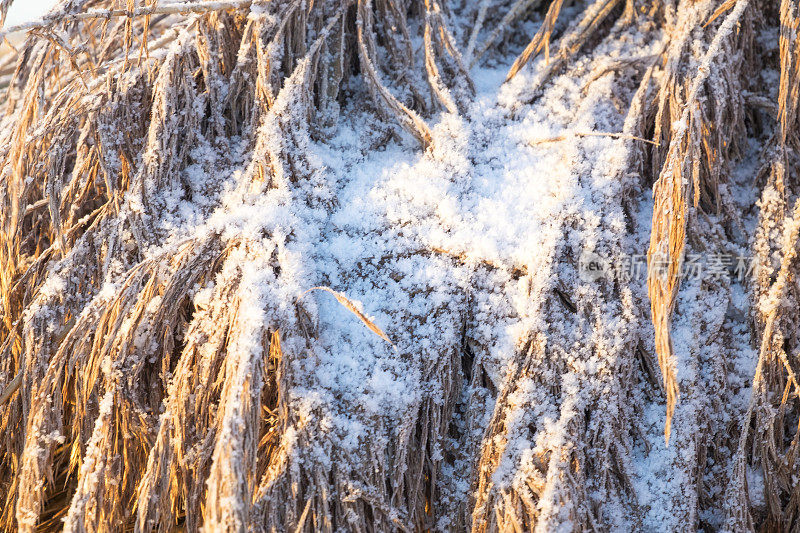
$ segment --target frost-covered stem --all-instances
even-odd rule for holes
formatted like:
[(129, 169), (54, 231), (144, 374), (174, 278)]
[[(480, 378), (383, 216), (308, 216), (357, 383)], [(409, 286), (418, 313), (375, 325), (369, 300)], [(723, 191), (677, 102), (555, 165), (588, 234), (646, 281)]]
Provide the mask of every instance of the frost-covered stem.
[(474, 52), (478, 36), (483, 25), (491, 0), (482, 0), (480, 4), (476, 19), (470, 35), (467, 47), (464, 53), (464, 62), (471, 65), (471, 59)]
[(22, 381), (22, 372), (19, 372), (9, 383), (5, 388), (0, 398), (0, 405), (4, 404), (19, 388)]
[(137, 7), (131, 10), (123, 9), (112, 9), (100, 10), (94, 9), (83, 12), (61, 13), (55, 13), (39, 19), (12, 26), (0, 32), (0, 39), (4, 39), (8, 34), (36, 29), (45, 28), (55, 23), (97, 19), (108, 19), (116, 17), (134, 17), (158, 15), (202, 13), (232, 9), (241, 9), (248, 8), (253, 4), (253, 0), (213, 0), (197, 2), (184, 2), (162, 5), (157, 4), (151, 6)]
[(491, 47), (507, 28), (517, 17), (529, 8), (538, 6), (542, 0), (518, 0), (515, 3), (504, 16), (498, 25), (490, 35), (482, 44), (478, 50), (473, 56), (470, 49), (469, 57), (465, 61), (471, 69)]
[[(669, 155), (658, 180), (654, 186), (655, 203), (650, 246), (648, 252), (648, 291), (651, 301), (652, 318), (656, 335), (656, 349), (663, 376), (664, 386), (667, 393), (667, 418), (665, 424), (665, 440), (669, 442), (672, 417), (679, 394), (675, 356), (673, 352), (670, 330), (671, 318), (680, 284), (680, 271), (686, 240), (688, 193), (689, 182), (683, 171), (684, 159), (683, 146), (689, 131), (689, 127), (699, 94), (712, 70), (712, 63), (720, 53), (724, 40), (728, 38), (749, 4), (749, 0), (738, 0), (737, 4), (717, 31), (697, 70), (697, 74), (693, 80), (679, 122), (670, 142)], [(666, 273), (655, 272), (652, 267), (655, 261), (669, 259)]]

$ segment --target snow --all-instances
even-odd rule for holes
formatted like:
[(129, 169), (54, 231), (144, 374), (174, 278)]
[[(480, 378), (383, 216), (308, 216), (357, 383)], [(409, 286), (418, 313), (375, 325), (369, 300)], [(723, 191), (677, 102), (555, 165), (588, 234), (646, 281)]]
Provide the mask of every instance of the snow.
[[(197, 135), (183, 167), (172, 182), (159, 181), (162, 131), (190, 126), (204, 111), (205, 99), (177, 111), (164, 99), (136, 180), (141, 188), (127, 195), (121, 218), (154, 216), (155, 234), (143, 237), (126, 229), (123, 238), (145, 246), (143, 261), (156, 261), (188, 242), (205, 242), (215, 236), (235, 245), (214, 280), (189, 292), (198, 314), (209, 309), (217, 292), (234, 286), (237, 330), (226, 343), (225, 386), (219, 406), (222, 421), (212, 459), (210, 497), (225, 502), (223, 514), (210, 516), (214, 527), (241, 522), (250, 481), (244, 472), (255, 463), (246, 424), (258, 414), (266, 333), (291, 324), (281, 334), (292, 415), (280, 445), (303, 459), (298, 463), (330, 470), (336, 454), (366, 463), (399, 434), (411, 434), (420, 411), (456, 404), (451, 423), (455, 434), (411, 453), (425, 453), (442, 466), (437, 488), (448, 511), (473, 498), (472, 469), (488, 424), (499, 415), (505, 432), (492, 436), (498, 457), (489, 478), (496, 491), (530, 492), (530, 485), (540, 486), (537, 531), (568, 530), (579, 513), (567, 477), (573, 475), (570, 458), (607, 457), (632, 480), (633, 496), (593, 479), (581, 487), (613, 530), (677, 530), (687, 523), (722, 524), (720, 512), (695, 516), (700, 483), (711, 487), (712, 497), (724, 490), (714, 478), (729, 475), (731, 464), (699, 464), (708, 479), (696, 479), (697, 471), (681, 467), (697, 460), (699, 427), (714, 435), (736, 422), (747, 408), (757, 355), (749, 343), (747, 289), (724, 273), (712, 283), (699, 280), (682, 285), (673, 332), (681, 397), (675, 416), (673, 443), (664, 444), (665, 402), (633, 367), (633, 346), (653, 355), (652, 327), (639, 310), (648, 306), (644, 277), (635, 277), (620, 288), (611, 280), (581, 280), (575, 263), (586, 252), (617, 260), (646, 252), (653, 202), (636, 177), (625, 174), (635, 139), (581, 133), (627, 133), (625, 110), (637, 86), (608, 68), (610, 58), (648, 57), (663, 49), (663, 34), (633, 28), (621, 38), (602, 41), (544, 87), (541, 96), (522, 106), (545, 63), (536, 60), (505, 85), (506, 66), (476, 66), (472, 72), (477, 94), (465, 115), (442, 112), (433, 118), (431, 149), (421, 151), (409, 135), (374, 125), (372, 112), (357, 104), (344, 110), (329, 139), (314, 140), (305, 121), (303, 78), (310, 62), (302, 61), (280, 91), (268, 120), (258, 126), (256, 146), (236, 137), (220, 148)], [(81, 488), (90, 492), (105, 459), (99, 450), (114, 393), (105, 394), (82, 468), (88, 474)], [(753, 170), (745, 163), (729, 186), (742, 209), (752, 200), (747, 181)], [(111, 300), (120, 288), (120, 269), (110, 268), (94, 303)], [(700, 63), (692, 97), (702, 86), (722, 37), (716, 38)], [(56, 298), (69, 284), (54, 271), (39, 292), (43, 300)], [(182, 36), (168, 50), (165, 62), (178, 62), (189, 42)], [(730, 32), (747, 2), (740, 0), (721, 27)], [(268, 163), (275, 172), (268, 184), (255, 179), (257, 166)], [(687, 112), (673, 127), (680, 138), (688, 129)], [(156, 313), (163, 303), (159, 294), (150, 300), (145, 312)], [(313, 425), (320, 443), (308, 444), (302, 435)], [(747, 472), (751, 488), (763, 483), (760, 471)], [(444, 512), (437, 525), (442, 531), (455, 526)], [(638, 192), (630, 214), (624, 204), (631, 190)], [(701, 326), (720, 336), (709, 341), (697, 332)], [(134, 340), (143, 353), (149, 351), (144, 334)], [(608, 442), (618, 437), (624, 450), (609, 451)], [(716, 355), (724, 349), (730, 365), (722, 368)], [(484, 382), (463, 375), (480, 370)], [(468, 351), (475, 361), (460, 369)], [(165, 68), (158, 80), (168, 80), (173, 72)], [(313, 329), (313, 342), (299, 332)], [(627, 513), (632, 500), (640, 515)], [(28, 314), (49, 312), (35, 307)]]
[[(348, 454), (358, 454), (367, 443), (389, 438), (380, 428), (403, 427), (425, 398), (443, 402), (443, 376), (429, 375), (442, 355), (460, 344), (465, 295), (471, 302), (471, 342), (480, 348), (481, 363), (497, 390), (505, 387), (509, 367), (529, 332), (550, 327), (541, 305), (560, 273), (559, 257), (566, 232), (576, 249), (600, 247), (624, 225), (620, 213), (601, 213), (620, 187), (614, 176), (629, 141), (601, 137), (573, 138), (553, 144), (530, 146), (531, 141), (572, 131), (621, 131), (624, 118), (605, 103), (615, 88), (612, 75), (596, 80), (588, 97), (582, 96), (584, 78), (558, 76), (538, 103), (521, 110), (515, 105), (533, 75), (521, 74), (511, 85), (501, 85), (505, 70), (484, 68), (474, 73), (479, 92), (467, 118), (446, 113), (436, 118), (431, 152), (419, 153), (409, 139), (369, 151), (368, 117), (354, 115), (340, 122), (336, 135), (326, 143), (310, 144), (301, 130), (295, 139), (308, 159), (297, 177), (278, 172), (276, 189), (252, 191), (244, 173), (232, 168), (219, 192), (219, 207), (199, 226), (190, 208), (172, 209), (174, 216), (163, 219), (163, 233), (174, 241), (214, 231), (267, 248), (258, 256), (269, 259), (273, 245), (282, 265), (281, 282), (267, 277), (268, 293), (247, 295), (241, 312), (248, 315), (300, 297), (316, 322), (317, 340), (311, 354), (293, 359), (295, 384), (289, 394), (301, 420), (313, 419)], [(517, 428), (492, 478), (499, 487), (524, 484), (527, 477), (540, 477), (534, 458), (571, 440), (564, 422), (578, 415), (594, 395), (585, 393), (588, 383), (579, 375), (605, 373), (606, 361), (568, 359), (574, 370), (560, 378), (564, 404), (530, 380), (518, 380), (507, 405), (507, 426)], [(329, 294), (305, 292), (315, 285), (329, 286), (357, 304), (398, 346), (396, 352)], [(541, 504), (543, 513), (564, 513), (556, 484), (549, 483)], [(468, 477), (454, 469), (448, 481), (453, 499), (467, 498)], [(262, 125), (267, 150), (279, 154), (289, 148), (278, 143), (277, 122)], [(292, 92), (284, 88), (275, 106), (290, 109)], [(657, 43), (635, 43), (640, 54), (657, 52)], [(599, 48), (597, 59), (629, 51)], [(589, 229), (575, 234), (567, 227), (576, 219)], [(198, 189), (203, 187), (201, 172), (189, 170)], [(469, 415), (487, 422), (491, 410)], [(524, 428), (533, 423), (540, 429), (529, 436)], [(592, 72), (587, 58), (578, 70)], [(619, 515), (615, 519), (620, 527), (627, 520)], [(285, 349), (305, 351), (296, 343)], [(659, 476), (658, 467), (646, 473)], [(243, 259), (243, 271), (252, 259)], [(177, 197), (169, 205), (182, 205)]]

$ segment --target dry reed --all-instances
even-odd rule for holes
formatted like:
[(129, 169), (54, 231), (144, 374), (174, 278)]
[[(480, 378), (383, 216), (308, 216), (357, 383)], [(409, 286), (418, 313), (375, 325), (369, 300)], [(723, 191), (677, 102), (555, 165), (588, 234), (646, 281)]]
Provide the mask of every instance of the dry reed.
[[(3, 31), (29, 31), (13, 63), (0, 62), (7, 98), (0, 134), (0, 522), (2, 530), (133, 531), (244, 531), (421, 531), (440, 527), (475, 532), (620, 528), (623, 522), (603, 507), (622, 509), (641, 526), (630, 459), (641, 437), (641, 390), (665, 405), (664, 437), (685, 451), (669, 465), (693, 487), (673, 508), (688, 529), (699, 528), (704, 510), (725, 508), (728, 530), (793, 530), (800, 522), (797, 482), (799, 387), (797, 380), (797, 253), (800, 219), (796, 176), (800, 103), (800, 8), (796, 0), (781, 0), (779, 10), (764, 0), (473, 1), (462, 8), (441, 0), (213, 0), (174, 5), (132, 1), (68, 0), (50, 16)], [(510, 84), (523, 84), (517, 108), (534, 103), (554, 76), (586, 76), (584, 92), (607, 81), (624, 106), (622, 132), (577, 131), (529, 141), (531, 151), (568, 143), (583, 151), (593, 140), (613, 143), (618, 155), (611, 166), (595, 164), (619, 186), (593, 222), (569, 211), (563, 232), (580, 241), (625, 218), (654, 185), (646, 301), (626, 279), (579, 283), (576, 249), (565, 239), (552, 254), (563, 268), (544, 280), (528, 265), (506, 265), (436, 248), (408, 252), (431, 255), (442, 270), (456, 265), (484, 293), (524, 282), (541, 287), (535, 309), (551, 320), (526, 329), (497, 382), (490, 380), (489, 348), (474, 333), (472, 296), (428, 285), (420, 293), (446, 292), (453, 306), (431, 297), (430, 317), (399, 308), (385, 332), (345, 293), (314, 277), (284, 251), (306, 237), (288, 214), (286, 226), (235, 235), (216, 226), (190, 236), (169, 233), (161, 222), (178, 215), (165, 190), (189, 197), (220, 196), (222, 183), (206, 182), (196, 191), (187, 168), (211, 177), (221, 172), (220, 160), (244, 147), (235, 193), (244, 205), (272, 195), (291, 205), (323, 211), (337, 200), (309, 146), (333, 135), (343, 106), (362, 104), (389, 139), (407, 132), (430, 162), (437, 157), (437, 111), (468, 119), (476, 91), (469, 69), (485, 58), (509, 59), (495, 49), (509, 41), (521, 51), (507, 73)], [(392, 349), (388, 357), (425, 359), (424, 390), (393, 427), (377, 417), (364, 420), (377, 437), (348, 450), (328, 428), (324, 410), (357, 411), (347, 400), (299, 409), (291, 394), (312, 382), (306, 372), (322, 349), (311, 290), (327, 291), (376, 337), (375, 352)], [(732, 288), (727, 278), (682, 291), (681, 270), (686, 253), (723, 251), (741, 222), (728, 192), (728, 174), (758, 119), (774, 110), (775, 130), (764, 143), (758, 228), (752, 246), (760, 266), (749, 281), (754, 338), (761, 347), (749, 407), (736, 437), (711, 423), (723, 411), (730, 352), (721, 315), (706, 316), (704, 305), (729, 306)], [(778, 103), (749, 83), (759, 60), (771, 60), (754, 36), (770, 20), (780, 26)], [(622, 44), (635, 31), (663, 44), (661, 54), (607, 61), (591, 52), (599, 44)], [(460, 341), (428, 347), (397, 340), (426, 321), (464, 324)], [(447, 461), (467, 467), (468, 497), (445, 501), (441, 470)], [(727, 492), (705, 490), (703, 474), (710, 460), (727, 456), (734, 466)], [(764, 472), (765, 508), (753, 506), (746, 473), (755, 467)], [(678, 319), (704, 334), (676, 348), (672, 332)], [(618, 233), (600, 243), (612, 258), (626, 254), (627, 236)], [(521, 19), (540, 22), (533, 37), (517, 32)], [(514, 446), (522, 439), (537, 451), (523, 458)], [(581, 187), (591, 188), (590, 173), (575, 165)], [(360, 82), (372, 101), (357, 103)], [(12, 2), (0, 1), (0, 26)], [(554, 420), (532, 417), (547, 407)], [(208, 217), (213, 207), (198, 203), (200, 213)]]

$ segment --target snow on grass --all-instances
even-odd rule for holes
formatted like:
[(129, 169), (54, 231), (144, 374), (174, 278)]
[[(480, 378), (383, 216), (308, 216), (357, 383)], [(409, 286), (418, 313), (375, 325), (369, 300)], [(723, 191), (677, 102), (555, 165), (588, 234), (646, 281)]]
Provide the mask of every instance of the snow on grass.
[[(601, 302), (599, 323), (555, 321), (542, 307), (557, 283), (565, 283), (572, 295), (594, 294), (599, 288), (581, 285), (563, 257), (585, 250), (645, 252), (652, 201), (642, 201), (634, 223), (639, 232), (626, 241), (620, 173), (632, 141), (603, 136), (575, 137), (578, 132), (622, 132), (625, 118), (614, 99), (631, 99), (633, 87), (611, 72), (596, 78), (610, 58), (645, 56), (659, 51), (659, 40), (631, 30), (627, 38), (606, 41), (549, 84), (536, 102), (520, 107), (519, 101), (536, 74), (523, 72), (509, 84), (501, 85), (506, 68), (478, 67), (473, 72), (478, 93), (466, 117), (443, 113), (435, 119), (432, 148), (423, 154), (404, 138), (397, 140), (370, 126), (368, 114), (345, 113), (332, 139), (314, 143), (305, 128), (290, 123), (294, 145), (286, 145), (277, 118), (260, 126), (263, 154), (303, 154), (296, 167), (277, 172), (274, 184), (252, 184), (252, 153), (235, 139), (224, 149), (200, 143), (180, 183), (163, 185), (160, 197), (165, 206), (157, 228), (166, 238), (146, 252), (150, 258), (186, 239), (202, 239), (213, 233), (252, 244), (252, 251), (241, 255), (240, 316), (245, 327), (233, 344), (226, 371), (236, 378), (215, 460), (221, 470), (241, 459), (247, 403), (236, 400), (237, 394), (249, 394), (248, 383), (262, 349), (256, 333), (263, 325), (293, 320), (291, 306), (298, 302), (309, 312), (316, 334), (314, 347), (290, 337), (284, 349), (292, 352), (290, 402), (300, 421), (316, 418), (318, 437), (355, 456), (372, 445), (379, 449), (416, 418), (425, 402), (443, 403), (451, 380), (448, 357), (464, 349), (464, 329), (492, 386), (458, 389), (459, 403), (467, 407), (452, 420), (461, 431), (488, 426), (497, 392), (505, 386), (512, 363), (532, 331), (558, 332), (574, 352), (563, 354), (564, 374), (550, 376), (562, 391), (552, 394), (553, 384), (520, 377), (506, 403), (508, 442), (491, 478), (496, 487), (521, 489), (532, 478), (546, 486), (539, 503), (540, 529), (568, 522), (560, 515), (573, 513), (555, 481), (542, 478), (537, 461), (554, 449), (583, 445), (569, 430), (587, 409), (614, 409), (613, 402), (597, 405), (609, 390), (642, 400), (642, 391), (618, 391), (618, 355), (638, 318), (627, 316), (622, 304)], [(697, 505), (682, 497), (697, 481), (679, 468), (695, 450), (689, 428), (697, 427), (708, 401), (710, 355), (699, 353), (690, 313), (674, 324), (682, 390), (689, 391), (676, 412), (676, 444), (668, 448), (663, 443), (664, 404), (660, 401), (643, 401), (635, 421), (628, 412), (599, 414), (642, 425), (646, 441), (635, 446), (631, 458), (636, 505), (644, 511), (642, 523), (611, 501), (602, 511), (608, 522), (623, 530), (637, 523), (646, 530), (677, 529)], [(470, 498), (470, 463), (464, 459), (442, 464), (442, 491), (456, 505)], [(735, 347), (735, 405), (742, 411), (747, 395), (741, 380), (752, 373), (752, 352), (743, 345)], [(307, 289), (323, 285), (341, 293), (392, 340), (387, 344), (329, 293)], [(289, 80), (275, 104), (275, 118), (302, 114)], [(322, 449), (306, 458), (329, 468), (332, 458)], [(704, 295), (698, 286), (682, 294), (688, 305)], [(742, 324), (727, 321), (732, 338), (743, 338)], [(737, 302), (744, 302), (741, 286), (725, 287)], [(444, 442), (433, 442), (432, 458), (442, 460)], [(727, 319), (722, 297), (715, 317), (720, 324)], [(643, 278), (631, 290), (645, 303)], [(561, 466), (554, 457), (547, 476), (558, 476)], [(592, 501), (604, 503), (601, 489), (593, 486)], [(272, 255), (280, 257), (281, 273), (273, 273)], [(209, 297), (207, 290), (195, 293), (196, 306)], [(561, 136), (556, 142), (536, 144), (536, 140)], [(298, 434), (302, 428), (292, 426), (286, 436)], [(241, 511), (232, 501), (231, 513)]]

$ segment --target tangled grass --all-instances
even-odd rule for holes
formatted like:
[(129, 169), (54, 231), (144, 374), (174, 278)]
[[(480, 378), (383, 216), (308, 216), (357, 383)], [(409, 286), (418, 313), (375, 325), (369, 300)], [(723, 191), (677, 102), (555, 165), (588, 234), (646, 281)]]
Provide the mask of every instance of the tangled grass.
[[(645, 503), (634, 457), (650, 451), (642, 399), (665, 411), (663, 436), (674, 450), (665, 469), (686, 481), (668, 497), (674, 528), (789, 531), (800, 525), (798, 477), (800, 386), (797, 380), (800, 213), (797, 186), (800, 98), (800, 4), (795, 0), (489, 0), (455, 2), (430, 0), (216, 0), (161, 4), (155, 1), (67, 0), (43, 19), (21, 25), (28, 38), (0, 67), (7, 105), (0, 132), (0, 528), (9, 531), (152, 531), (419, 530), (530, 531), (647, 528), (655, 506)], [(357, 162), (391, 143), (412, 144), (422, 162), (456, 183), (481, 165), (480, 135), (461, 140), (446, 120), (475, 121), (476, 69), (506, 63), (512, 102), (498, 108), (503, 124), (520, 120), (562, 78), (583, 82), (570, 98), (588, 113), (605, 113), (597, 97), (615, 102), (621, 130), (559, 133), (523, 142), (528, 150), (566, 150), (577, 189), (596, 195), (598, 212), (564, 209), (550, 271), (471, 255), (471, 251), (422, 245), (395, 226), (397, 246), (337, 281), (309, 266), (339, 200), (314, 147), (335, 142), (341, 123), (368, 116), (370, 135)], [(370, 414), (346, 394), (323, 396), (312, 373), (331, 352), (352, 348), (407, 367), (418, 389), (392, 419)], [(641, 244), (634, 211), (652, 201), (646, 290), (631, 279), (580, 282), (577, 241), (619, 258)], [(749, 249), (758, 262), (743, 286), (751, 315), (738, 319), (733, 314), (735, 283), (729, 276), (682, 287), (682, 268), (688, 253), (722, 253), (736, 247)], [(412, 255), (459, 281), (433, 277), (397, 288), (391, 324), (377, 323), (345, 290), (386, 271), (393, 281), (414, 275), (401, 262)], [(726, 412), (726, 399), (740, 393), (729, 384), (736, 342), (760, 346), (748, 404), (740, 419)], [(371, 336), (331, 345), (326, 340), (316, 298), (333, 297)], [(761, 199), (748, 204), (758, 223), (749, 231), (731, 175), (754, 146), (762, 168), (751, 177)], [(331, 425), (350, 416), (368, 435), (353, 447)], [(502, 365), (494, 355), (508, 321), (517, 325)], [(625, 53), (654, 43), (655, 53), (633, 56)], [(610, 142), (612, 156), (599, 155), (596, 142)], [(176, 207), (175, 196), (193, 204), (189, 214)], [(0, 25), (12, 2), (0, 1)], [(776, 47), (762, 38), (775, 29)], [(610, 78), (604, 93), (591, 88)], [(502, 307), (487, 295), (504, 294)]]

